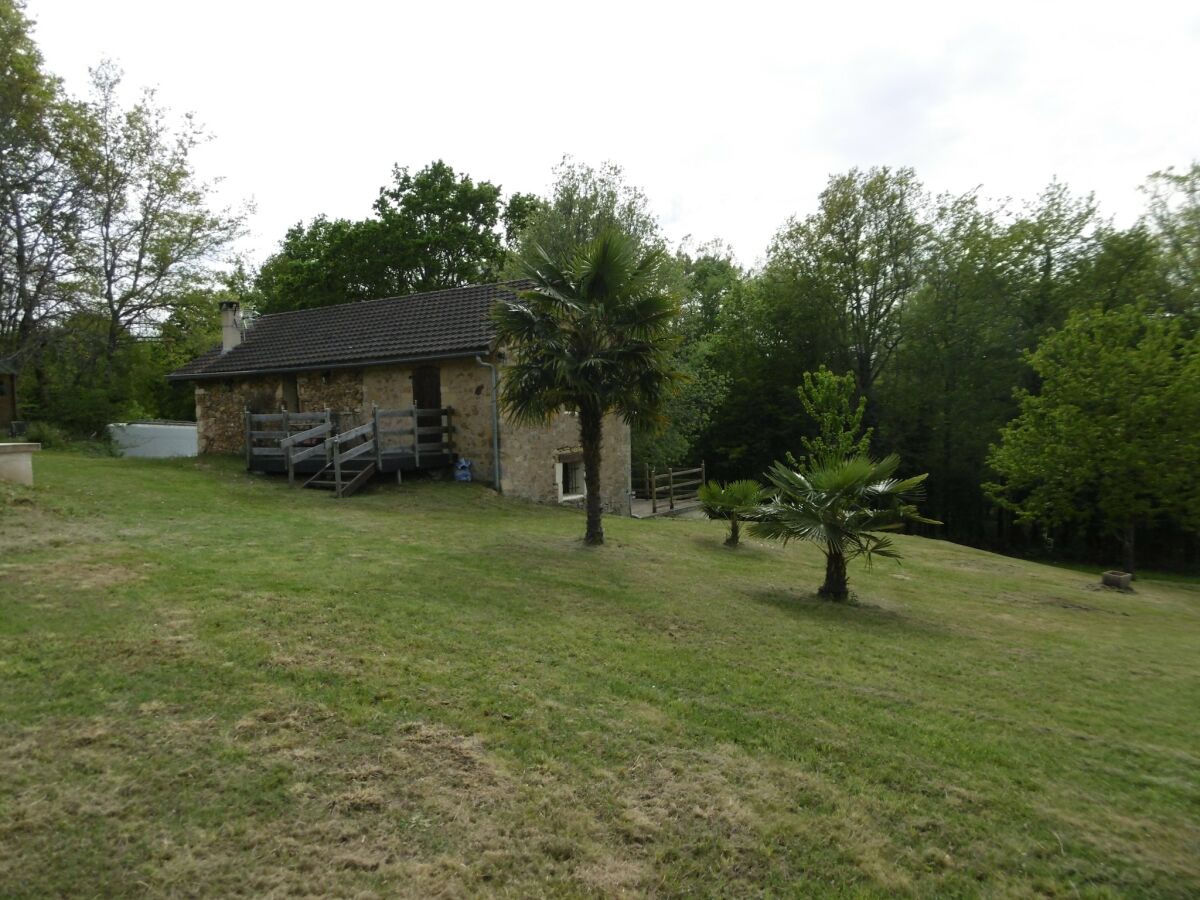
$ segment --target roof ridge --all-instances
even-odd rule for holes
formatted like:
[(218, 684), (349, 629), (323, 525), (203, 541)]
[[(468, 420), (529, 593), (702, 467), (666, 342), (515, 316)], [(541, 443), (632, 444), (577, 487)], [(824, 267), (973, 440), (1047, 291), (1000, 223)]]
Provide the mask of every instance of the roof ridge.
[(477, 285), (467, 285), (417, 293), (263, 315), (254, 319), (240, 344), (223, 353), (219, 348), (207, 351), (168, 376), (171, 380), (218, 378), (233, 375), (330, 368), (334, 366), (369, 365), (453, 356), (477, 352), (489, 347), (494, 333), (489, 310), (529, 284), (525, 278)]
[(504, 288), (529, 281), (529, 279), (518, 278), (505, 281), (468, 284), (428, 291), (374, 298), (363, 300), (349, 300), (337, 303), (299, 309), (281, 311), (256, 315), (255, 321), (302, 313), (308, 313), (355, 305), (370, 304), (432, 296), (467, 290), (493, 287)]

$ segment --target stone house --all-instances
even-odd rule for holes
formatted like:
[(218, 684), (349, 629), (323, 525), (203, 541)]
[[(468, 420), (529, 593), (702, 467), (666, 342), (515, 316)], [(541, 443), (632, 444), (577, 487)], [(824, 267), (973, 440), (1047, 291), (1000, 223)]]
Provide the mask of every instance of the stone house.
[[(563, 412), (543, 427), (510, 422), (497, 406), (496, 381), (503, 377), (504, 353), (494, 345), (489, 312), (497, 301), (515, 298), (510, 284), (492, 284), (266, 315), (244, 322), (236, 303), (221, 303), (223, 343), (167, 377), (171, 380), (194, 382), (199, 453), (242, 453), (246, 445), (246, 413), (332, 411), (342, 429), (368, 420), (373, 409), (450, 408), (453, 428), (452, 449), (458, 458), (472, 460), (474, 479), (492, 483), (506, 495), (550, 503), (580, 503), (584, 492), (577, 417)], [(628, 425), (611, 416), (605, 420), (602, 453), (602, 505), (610, 512), (628, 514), (630, 498), (630, 433)]]

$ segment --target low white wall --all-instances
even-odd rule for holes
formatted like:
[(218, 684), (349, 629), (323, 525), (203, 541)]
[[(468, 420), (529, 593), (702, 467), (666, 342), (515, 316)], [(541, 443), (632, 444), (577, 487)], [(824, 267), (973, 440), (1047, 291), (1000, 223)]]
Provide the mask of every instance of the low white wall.
[(0, 443), (0, 481), (7, 481), (28, 486), (32, 486), (34, 482), (32, 460), (33, 453), (41, 450), (41, 445), (37, 443), (5, 443)]
[(198, 444), (197, 425), (188, 423), (115, 423), (108, 426), (110, 438), (124, 456), (146, 458), (192, 457), (198, 455)]

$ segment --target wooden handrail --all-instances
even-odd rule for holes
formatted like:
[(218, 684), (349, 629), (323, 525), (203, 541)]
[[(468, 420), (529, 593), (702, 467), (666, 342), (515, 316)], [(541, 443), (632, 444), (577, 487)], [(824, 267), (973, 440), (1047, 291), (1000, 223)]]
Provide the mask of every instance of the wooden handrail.
[(373, 453), (375, 449), (374, 441), (369, 440), (347, 451), (337, 453), (339, 459), (343, 462), (351, 460), (370, 452)]
[[(453, 407), (431, 408), (383, 409), (372, 405), (369, 421), (337, 434), (330, 411), (303, 413), (287, 412), (256, 414), (245, 411), (247, 469), (254, 468), (256, 458), (283, 456), (290, 484), (295, 484), (296, 464), (323, 454), (327, 465), (332, 467), (335, 481), (341, 484), (341, 462), (374, 453), (376, 470), (382, 470), (386, 456), (394, 454), (412, 457), (415, 465), (420, 466), (423, 453), (437, 455), (451, 451), (455, 426), (450, 423)], [(383, 436), (409, 436), (411, 442), (400, 446), (384, 446)], [(407, 420), (407, 426), (381, 427), (389, 418)], [(421, 417), (435, 418), (440, 424), (419, 424)], [(310, 426), (292, 434), (291, 427), (300, 423)], [(318, 445), (302, 446), (313, 440), (321, 440)], [(256, 442), (270, 442), (271, 446), (256, 446)], [(275, 423), (281, 423), (278, 431), (270, 427)]]
[(332, 429), (332, 425), (329, 421), (323, 423), (304, 431), (293, 434), (280, 441), (280, 447), (285, 448), (293, 446), (304, 441), (328, 435)]
[(344, 443), (359, 437), (364, 436), (372, 432), (374, 428), (374, 422), (370, 422), (356, 427), (348, 431), (338, 434), (334, 436), (338, 443)]
[(293, 422), (320, 422), (327, 418), (327, 412), (294, 413), (280, 412), (279, 413), (257, 414), (249, 414), (251, 421), (264, 424), (277, 421), (282, 422), (286, 420)]
[(403, 409), (379, 409), (380, 416), (409, 417), (416, 415), (449, 415), (452, 411), (452, 407), (434, 408), (422, 408), (411, 407)]
[(296, 451), (292, 454), (291, 459), (293, 464), (304, 460), (316, 455), (325, 453), (327, 448), (325, 442), (322, 442), (313, 446)]

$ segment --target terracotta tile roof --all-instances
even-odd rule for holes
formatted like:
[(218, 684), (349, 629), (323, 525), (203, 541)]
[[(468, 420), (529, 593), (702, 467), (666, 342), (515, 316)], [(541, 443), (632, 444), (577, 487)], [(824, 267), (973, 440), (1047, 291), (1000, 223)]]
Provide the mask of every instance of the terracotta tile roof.
[(241, 344), (223, 355), (218, 346), (167, 376), (170, 380), (197, 380), (270, 373), (404, 362), (484, 352), (493, 338), (489, 312), (497, 301), (514, 299), (513, 291), (525, 286), (524, 281), (470, 286), (419, 294), (266, 315), (254, 319)]

